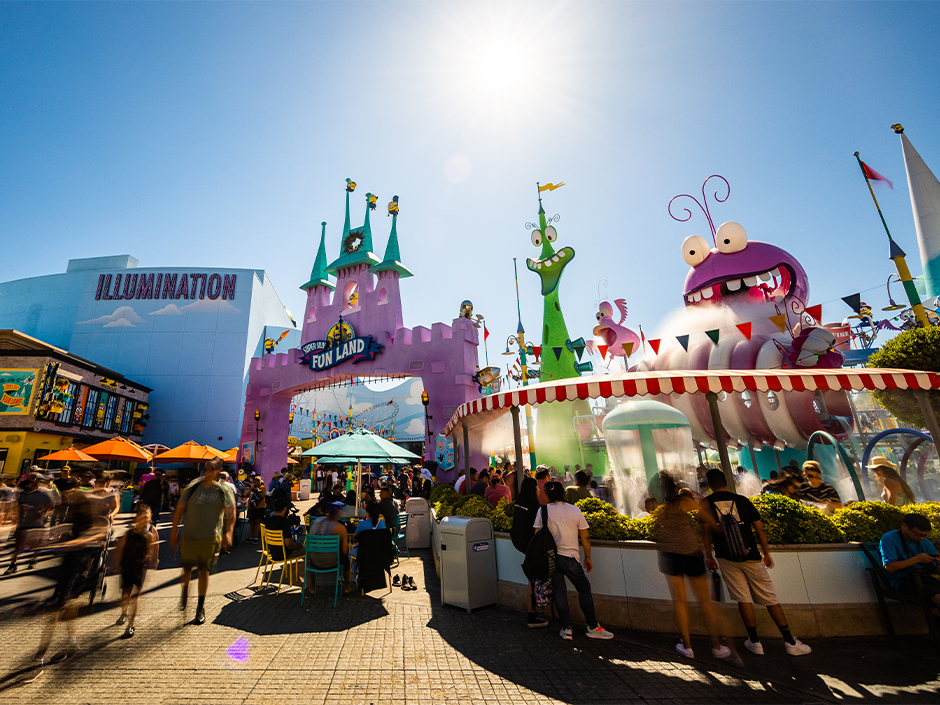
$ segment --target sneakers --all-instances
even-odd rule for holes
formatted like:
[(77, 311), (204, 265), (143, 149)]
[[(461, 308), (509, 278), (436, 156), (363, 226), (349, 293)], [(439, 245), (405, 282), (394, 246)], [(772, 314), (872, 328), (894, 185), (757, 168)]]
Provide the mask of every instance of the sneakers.
[(538, 628), (547, 626), (550, 623), (547, 619), (537, 615), (534, 611), (528, 614), (527, 623), (527, 628)]
[(811, 651), (811, 647), (803, 643), (799, 639), (794, 639), (794, 644), (785, 643), (785, 647), (787, 655), (795, 656), (808, 655)]
[(614, 635), (598, 624), (594, 629), (588, 628), (586, 633), (588, 638), (606, 640), (613, 639)]
[(125, 631), (121, 638), (124, 639), (128, 639), (133, 637), (136, 629), (132, 626), (128, 626)]
[(197, 610), (195, 620), (194, 618), (193, 623), (197, 625), (203, 625), (206, 621), (206, 617), (204, 608), (198, 608)]
[(418, 589), (413, 578), (414, 577), (409, 576), (408, 579), (408, 589), (412, 591), (416, 591)]
[(401, 587), (401, 580), (400, 576), (396, 574), (393, 578), (392, 582), (392, 586), (395, 587)]
[(754, 654), (764, 656), (764, 649), (762, 643), (759, 641), (755, 643), (748, 639), (744, 643), (745, 648)]
[(725, 645), (723, 645), (718, 648), (713, 648), (712, 653), (713, 657), (717, 659), (724, 659), (728, 658), (731, 654), (730, 648)]
[(561, 628), (559, 635), (563, 640), (567, 640), (569, 641), (573, 639), (573, 633), (571, 627)]
[[(400, 585), (401, 589), (406, 591), (409, 590), (409, 578), (406, 574), (402, 576)], [(394, 585), (394, 579), (393, 582)]]
[(117, 620), (115, 624), (118, 625), (122, 625), (126, 623), (127, 619), (127, 615), (122, 613)]
[(695, 658), (692, 648), (686, 648), (682, 642), (679, 642), (676, 646), (676, 650), (682, 655), (688, 658), (693, 659)]
[(3, 574), (5, 576), (11, 575), (15, 573), (17, 569), (17, 568), (16, 564), (11, 564), (8, 568)]

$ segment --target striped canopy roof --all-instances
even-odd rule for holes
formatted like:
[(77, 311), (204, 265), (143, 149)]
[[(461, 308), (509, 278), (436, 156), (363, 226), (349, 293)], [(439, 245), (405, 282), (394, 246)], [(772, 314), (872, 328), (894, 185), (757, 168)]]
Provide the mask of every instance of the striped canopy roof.
[(506, 392), (501, 392), (465, 403), (456, 410), (444, 431), (447, 436), (465, 417), (474, 417), (471, 424), (487, 423), (513, 406), (542, 404), (548, 402), (594, 398), (625, 397), (666, 394), (758, 391), (792, 391), (885, 389), (916, 390), (940, 389), (940, 377), (937, 373), (894, 369), (849, 369), (816, 370), (701, 370), (625, 373), (598, 375), (538, 383)]

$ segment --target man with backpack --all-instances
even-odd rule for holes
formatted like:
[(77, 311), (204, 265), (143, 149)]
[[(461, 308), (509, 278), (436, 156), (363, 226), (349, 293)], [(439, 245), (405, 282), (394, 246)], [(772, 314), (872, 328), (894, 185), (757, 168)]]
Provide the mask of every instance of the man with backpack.
[[(550, 504), (540, 509), (534, 523), (537, 532), (531, 542), (536, 545), (541, 539), (543, 550), (550, 554), (554, 552), (554, 569), (550, 577), (554, 594), (554, 603), (562, 625), (560, 635), (563, 640), (573, 640), (565, 577), (569, 579), (578, 592), (580, 606), (588, 626), (587, 637), (597, 639), (613, 639), (613, 634), (601, 627), (596, 619), (590, 583), (585, 573), (592, 571), (591, 550), (587, 521), (579, 508), (566, 502), (564, 486), (557, 481), (544, 485)], [(583, 545), (585, 556), (583, 569), (580, 562), (579, 537)], [(541, 530), (546, 523), (552, 542)], [(530, 563), (530, 556), (527, 550), (526, 562)]]
[[(765, 606), (783, 636), (787, 654), (797, 656), (811, 653), (811, 648), (791, 635), (785, 615), (778, 601), (767, 569), (774, 566), (759, 512), (748, 498), (729, 491), (724, 474), (721, 469), (713, 468), (706, 473), (706, 480), (712, 491), (702, 502), (700, 511), (709, 513), (721, 529), (721, 533), (711, 531), (707, 523), (702, 523), (704, 548), (707, 567), (713, 571), (719, 568), (729, 594), (738, 604), (739, 612), (749, 636), (745, 643), (747, 649), (757, 655), (764, 655), (764, 650), (756, 630), (756, 617), (753, 607), (754, 601)], [(712, 555), (713, 544), (716, 560)]]

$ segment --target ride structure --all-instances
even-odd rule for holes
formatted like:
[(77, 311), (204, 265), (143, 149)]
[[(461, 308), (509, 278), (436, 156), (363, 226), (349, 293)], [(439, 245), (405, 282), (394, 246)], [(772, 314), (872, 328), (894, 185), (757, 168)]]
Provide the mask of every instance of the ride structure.
[[(287, 464), (288, 432), (291, 400), (298, 394), (358, 378), (421, 377), (428, 399), (428, 427), (432, 438), (434, 429), (440, 430), (461, 403), (480, 397), (474, 377), (478, 367), (479, 333), (469, 319), (458, 317), (451, 322), (404, 328), (399, 280), (413, 275), (401, 262), (397, 226), (399, 203), (397, 195), (388, 206), (392, 224), (384, 256), (381, 260), (373, 251), (370, 212), (376, 208), (377, 197), (367, 193), (364, 224), (356, 229), (350, 226), (349, 200), (357, 185), (347, 178), (345, 219), (338, 258), (327, 265), (326, 249), (326, 223), (322, 224), (320, 239), (310, 279), (301, 287), (307, 294), (300, 348), (252, 359), (250, 363), (240, 443), (240, 459), (255, 458), (255, 467), (266, 479)], [(486, 461), (478, 442), (466, 458), (466, 444), (460, 447), (461, 459), (479, 464)], [(433, 459), (434, 443), (427, 442), (426, 458)], [(447, 481), (447, 472), (437, 479)]]

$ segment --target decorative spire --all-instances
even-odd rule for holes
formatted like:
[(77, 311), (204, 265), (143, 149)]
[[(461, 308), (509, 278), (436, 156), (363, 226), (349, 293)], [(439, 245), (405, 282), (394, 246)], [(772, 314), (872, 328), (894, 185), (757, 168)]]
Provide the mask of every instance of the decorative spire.
[(326, 269), (327, 265), (325, 239), (326, 222), (321, 222), (321, 237), (317, 253), (309, 281), (300, 287), (303, 290), (309, 290), (318, 286), (323, 286), (335, 290), (335, 286), (329, 281)]
[(914, 221), (923, 269), (927, 295), (931, 297), (940, 295), (940, 182), (923, 160), (904, 133), (903, 128), (898, 124), (891, 127), (900, 137), (907, 174)]
[(399, 198), (396, 194), (388, 206), (389, 215), (392, 215), (392, 226), (383, 261), (377, 266), (372, 268), (372, 272), (389, 271), (394, 271), (398, 273), (401, 278), (413, 276), (413, 273), (404, 266), (401, 262), (400, 252), (397, 233), (397, 219), (399, 211)]
[(361, 265), (371, 266), (379, 263), (379, 259), (372, 251), (372, 239), (369, 215), (369, 211), (375, 207), (376, 197), (370, 193), (366, 194), (367, 207), (364, 225), (358, 228), (351, 228), (350, 224), (349, 203), (349, 194), (355, 190), (356, 183), (347, 178), (346, 193), (346, 211), (344, 228), (339, 257), (325, 269), (327, 274), (336, 276), (340, 270)]
[(350, 233), (351, 228), (350, 221), (349, 198), (349, 194), (355, 190), (356, 186), (356, 182), (352, 181), (348, 177), (346, 180), (346, 195), (345, 216), (344, 227), (341, 242), (341, 247), (343, 246)]

